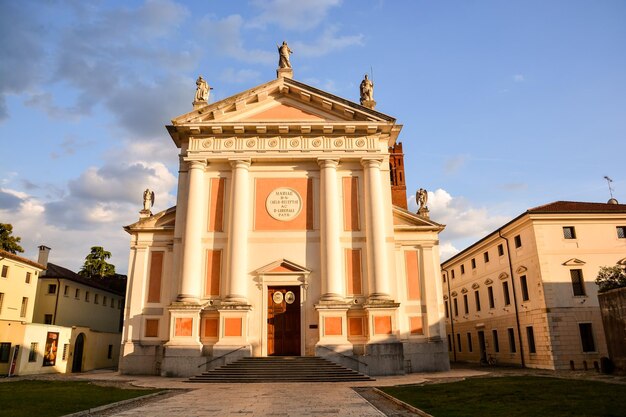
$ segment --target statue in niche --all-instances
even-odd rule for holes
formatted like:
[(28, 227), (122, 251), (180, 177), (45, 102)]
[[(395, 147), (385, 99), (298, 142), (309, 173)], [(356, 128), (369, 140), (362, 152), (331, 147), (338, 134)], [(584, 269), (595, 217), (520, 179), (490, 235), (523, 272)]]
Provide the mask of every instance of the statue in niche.
[(288, 46), (286, 42), (284, 40), (281, 46), (277, 45), (278, 50), (279, 54), (279, 68), (292, 68), (290, 62), (290, 56), (293, 52)]
[(150, 212), (150, 210), (154, 204), (155, 196), (154, 192), (150, 190), (148, 188), (144, 191), (143, 196), (143, 211), (148, 212)]
[(209, 97), (209, 93), (212, 88), (209, 87), (208, 83), (204, 80), (202, 76), (199, 76), (196, 82), (197, 88), (194, 101), (197, 102), (208, 102)]
[(428, 199), (428, 192), (423, 188), (421, 188), (417, 191), (416, 196), (416, 201), (418, 202), (420, 210), (428, 207), (426, 207)]
[(366, 73), (360, 85), (360, 101), (362, 105), (366, 102), (373, 102), (373, 82), (369, 79)]

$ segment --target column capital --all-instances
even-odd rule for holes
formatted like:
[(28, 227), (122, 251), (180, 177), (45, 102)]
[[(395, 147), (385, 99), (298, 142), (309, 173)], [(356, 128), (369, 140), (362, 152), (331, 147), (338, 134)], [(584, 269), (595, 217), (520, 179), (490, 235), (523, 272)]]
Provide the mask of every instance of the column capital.
[(360, 162), (363, 167), (366, 168), (380, 168), (383, 162), (383, 158), (362, 158)]
[(327, 168), (325, 167), (332, 168), (337, 168), (339, 164), (339, 159), (337, 158), (319, 158), (317, 159), (318, 165), (322, 168)]
[(250, 166), (251, 164), (251, 160), (246, 158), (230, 158), (228, 161), (233, 169), (238, 168), (247, 170)]
[(207, 161), (205, 160), (201, 160), (184, 158), (182, 159), (186, 162), (187, 162), (189, 169), (204, 169), (207, 165)]

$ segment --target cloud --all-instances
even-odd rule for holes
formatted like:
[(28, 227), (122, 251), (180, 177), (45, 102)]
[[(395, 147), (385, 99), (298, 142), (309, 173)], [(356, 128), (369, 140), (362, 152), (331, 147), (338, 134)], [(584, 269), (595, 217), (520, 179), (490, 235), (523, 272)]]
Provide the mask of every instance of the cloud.
[(446, 260), (450, 258), (459, 252), (461, 251), (455, 247), (451, 242), (445, 242), (439, 245), (440, 258), (442, 261)]
[(467, 155), (457, 155), (446, 159), (444, 163), (444, 170), (445, 174), (450, 175), (454, 174), (460, 170), (465, 164), (468, 158)]
[(10, 192), (9, 190), (5, 190), (0, 188), (0, 210), (15, 210), (23, 203), (23, 198), (22, 198), (14, 193)]
[(297, 53), (304, 57), (319, 57), (352, 46), (363, 46), (364, 42), (363, 41), (364, 36), (362, 34), (352, 35), (347, 35), (337, 36), (338, 28), (333, 26), (326, 28), (317, 39), (310, 43), (307, 43), (298, 41), (293, 43), (294, 54)]
[(246, 83), (258, 80), (260, 77), (261, 73), (257, 71), (253, 70), (247, 69), (234, 70), (233, 68), (227, 68), (220, 74), (220, 79), (225, 82), (238, 84), (241, 83)]
[(199, 36), (212, 42), (213, 49), (225, 55), (247, 63), (266, 64), (277, 63), (277, 53), (273, 50), (247, 49), (244, 45), (241, 32), (244, 24), (243, 18), (239, 15), (235, 14), (226, 17), (220, 20), (215, 19), (213, 15), (208, 15), (201, 19), (197, 29)]
[(250, 21), (249, 26), (255, 28), (264, 28), (268, 25), (275, 25), (283, 29), (297, 31), (307, 31), (315, 28), (326, 19), (328, 12), (332, 7), (336, 7), (341, 4), (341, 0), (300, 0), (296, 1), (288, 0), (253, 0), (252, 4), (261, 10), (261, 13)]
[(513, 77), (513, 81), (517, 83), (520, 83), (525, 81), (525, 78), (523, 74), (515, 74)]

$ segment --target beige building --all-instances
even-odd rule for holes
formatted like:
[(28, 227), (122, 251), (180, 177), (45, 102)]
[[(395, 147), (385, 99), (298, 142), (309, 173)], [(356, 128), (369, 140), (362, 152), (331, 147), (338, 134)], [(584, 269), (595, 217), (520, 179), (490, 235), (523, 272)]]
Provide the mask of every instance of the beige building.
[(528, 210), (500, 228), (448, 260), (441, 265), (445, 292), (446, 322), (451, 360), (475, 362), (494, 359), (497, 363), (549, 369), (596, 368), (607, 351), (598, 301), (595, 279), (600, 267), (626, 261), (626, 205), (559, 201)]
[[(110, 294), (107, 299), (107, 305), (91, 311), (82, 304), (67, 303), (63, 296), (65, 285), (72, 289), (84, 287), (68, 277), (63, 278), (61, 272), (69, 277), (70, 271), (47, 262), (48, 247), (41, 247), (39, 261), (35, 262), (0, 250), (0, 375), (26, 375), (30, 374), (76, 372), (94, 369), (115, 367), (118, 360), (121, 335), (119, 331), (121, 306), (117, 306), (117, 301), (123, 302), (123, 296), (116, 293), (114, 307), (110, 307)], [(100, 288), (85, 286), (87, 290), (108, 294)], [(57, 277), (46, 279), (42, 274), (54, 272)], [(110, 310), (115, 319), (104, 318)], [(49, 285), (55, 285), (55, 294), (51, 293)]]
[[(324, 356), (371, 375), (448, 369), (449, 363), (444, 338), (444, 314), (439, 266), (438, 235), (444, 226), (407, 211), (400, 149), (390, 161), (401, 127), (392, 117), (374, 110), (374, 100), (365, 100), (360, 105), (293, 80), (290, 68), (280, 68), (276, 79), (212, 104), (196, 100), (193, 111), (175, 118), (167, 128), (180, 156), (177, 206), (152, 215), (146, 203), (139, 221), (125, 228), (131, 236), (129, 279), (120, 370), (124, 373), (159, 373), (165, 375), (190, 375), (243, 356)], [(394, 177), (390, 179), (390, 163), (394, 168)]]

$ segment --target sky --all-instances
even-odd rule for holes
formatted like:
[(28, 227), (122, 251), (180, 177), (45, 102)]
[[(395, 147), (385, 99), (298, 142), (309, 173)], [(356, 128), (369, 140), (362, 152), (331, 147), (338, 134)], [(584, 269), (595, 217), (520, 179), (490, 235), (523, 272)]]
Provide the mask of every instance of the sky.
[(373, 79), (376, 110), (394, 117), (403, 127), (399, 140), (403, 142), (409, 209), (416, 210), (414, 193), (419, 187), (429, 190), (430, 218), (447, 226), (440, 236), (442, 261), (530, 208), (558, 200), (605, 202), (611, 197), (605, 176), (611, 177), (614, 197), (626, 203), (626, 3), (622, 0), (266, 0), (234, 1), (114, 0), (0, 0), (0, 222), (14, 224), (14, 235), (21, 237), (25, 257), (36, 259), (39, 244), (51, 247), (50, 261), (78, 271), (91, 246), (104, 246), (120, 274), (127, 271), (130, 237), (121, 227), (137, 221), (145, 187), (156, 191), (154, 213), (176, 204), (178, 151), (164, 127), (177, 116), (192, 110), (196, 78), (201, 74), (213, 88), (211, 103), (274, 79), (278, 58), (275, 45), (287, 40), (295, 79), (358, 103), (360, 82), (366, 72)]

